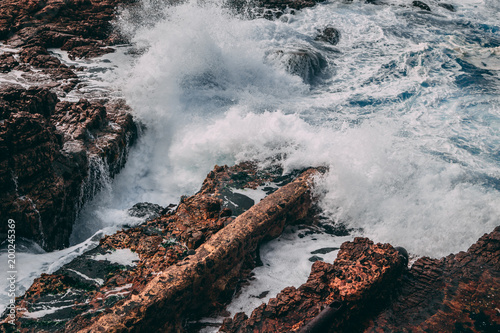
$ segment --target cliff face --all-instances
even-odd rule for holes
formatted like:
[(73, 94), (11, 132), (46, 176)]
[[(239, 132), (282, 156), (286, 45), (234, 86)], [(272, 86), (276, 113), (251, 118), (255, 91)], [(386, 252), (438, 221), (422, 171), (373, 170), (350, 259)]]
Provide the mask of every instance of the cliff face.
[(38, 242), (45, 250), (54, 250), (68, 246), (69, 238), (76, 215), (82, 204), (99, 191), (102, 173), (112, 177), (123, 167), (129, 147), (137, 136), (137, 129), (126, 105), (121, 102), (110, 102), (103, 99), (90, 101), (83, 99), (78, 102), (59, 101), (79, 83), (78, 68), (66, 66), (48, 51), (48, 47), (59, 47), (69, 52), (70, 57), (91, 57), (114, 51), (106, 46), (117, 41), (110, 24), (117, 10), (118, 0), (102, 1), (62, 1), (58, 0), (40, 1), (27, 1), (9, 0), (0, 2), (0, 38), (9, 46), (9, 50), (0, 54), (0, 73), (16, 73), (22, 86), (11, 83), (2, 83), (0, 91), (0, 182), (2, 189), (0, 196), (0, 241), (6, 237), (7, 219), (14, 219), (17, 224), (17, 235)]
[[(3, 190), (0, 194), (0, 220), (5, 221), (10, 218), (16, 220), (18, 236), (36, 241), (47, 250), (51, 250), (68, 246), (69, 236), (77, 213), (83, 202), (94, 195), (102, 180), (93, 176), (99, 163), (104, 165), (107, 172), (112, 176), (124, 165), (128, 149), (136, 135), (136, 127), (124, 104), (93, 102), (82, 100), (76, 103), (59, 102), (56, 95), (46, 88), (36, 87), (27, 89), (11, 85), (0, 88), (0, 108), (2, 120), (0, 124), (0, 183)], [(6, 238), (7, 224), (3, 222), (0, 226), (1, 237)]]

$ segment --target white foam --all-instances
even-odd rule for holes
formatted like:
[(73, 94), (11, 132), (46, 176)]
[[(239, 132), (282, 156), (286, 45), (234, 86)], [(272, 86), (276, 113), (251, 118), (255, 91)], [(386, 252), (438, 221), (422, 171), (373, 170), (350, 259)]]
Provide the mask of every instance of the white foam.
[(139, 259), (138, 254), (134, 252), (127, 248), (128, 249), (118, 249), (108, 253), (104, 254), (99, 254), (92, 257), (90, 259), (98, 261), (108, 261), (112, 263), (121, 265), (126, 266), (136, 266)]

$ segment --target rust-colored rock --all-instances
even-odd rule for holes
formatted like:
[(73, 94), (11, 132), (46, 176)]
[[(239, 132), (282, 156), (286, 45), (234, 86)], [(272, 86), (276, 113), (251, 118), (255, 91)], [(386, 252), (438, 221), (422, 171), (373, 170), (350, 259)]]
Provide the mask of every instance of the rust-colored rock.
[(182, 322), (194, 313), (202, 314), (217, 306), (221, 299), (221, 295), (226, 295), (231, 292), (245, 265), (261, 240), (278, 236), (287, 222), (292, 222), (305, 216), (311, 205), (310, 183), (317, 170), (305, 171), (299, 178), (270, 195), (237, 218), (227, 226), (215, 234), (206, 242), (197, 249), (195, 254), (176, 265), (167, 268), (147, 284), (145, 288), (122, 303), (113, 307), (109, 312), (93, 320), (90, 326), (83, 328), (70, 322), (67, 327), (69, 331), (92, 332), (102, 330), (110, 332), (123, 332), (153, 330), (169, 332), (182, 330)]
[(334, 264), (317, 261), (313, 264), (308, 281), (297, 289), (293, 287), (286, 288), (267, 304), (263, 304), (254, 310), (249, 319), (244, 313), (236, 314), (233, 319), (226, 319), (220, 331), (225, 332), (355, 332), (360, 330), (358, 325), (386, 303), (396, 282), (404, 269), (404, 261), (396, 250), (388, 244), (376, 244), (365, 238), (357, 238), (352, 242), (347, 242), (342, 245)]
[[(231, 188), (251, 188), (271, 180), (286, 183), (292, 179), (285, 179), (278, 174), (258, 171), (253, 164), (245, 163), (232, 167), (216, 167), (207, 177), (200, 191), (191, 197), (183, 198), (175, 210), (167, 210), (164, 215), (139, 226), (120, 231), (101, 240), (100, 245), (50, 275), (45, 274), (36, 280), (24, 296), (18, 300), (20, 307), (30, 310), (26, 313), (18, 313), (18, 328), (23, 332), (59, 331), (75, 332), (81, 330), (93, 332), (102, 326), (107, 331), (160, 329), (170, 332), (181, 328), (182, 322), (191, 316), (198, 316), (221, 308), (221, 304), (229, 300), (240, 278), (248, 274), (253, 267), (256, 247), (263, 239), (277, 236), (286, 224), (306, 215), (311, 203), (309, 182), (316, 171), (311, 169), (292, 182), (282, 187), (238, 217), (232, 216), (225, 200)], [(138, 262), (125, 267), (102, 261), (96, 260), (96, 256), (124, 249), (138, 256)], [(39, 319), (30, 317), (30, 313), (37, 313), (47, 302), (61, 309)], [(57, 325), (45, 325), (47, 321), (57, 321)]]
[(36, 0), (5, 0), (0, 3), (0, 40), (6, 40), (10, 45), (19, 46), (61, 47), (68, 51), (71, 57), (95, 56), (114, 51), (104, 46), (117, 39), (115, 35), (109, 38), (112, 31), (111, 22), (117, 11), (116, 6), (121, 3), (131, 3), (127, 0), (50, 0), (46, 1)]
[(275, 298), (255, 309), (249, 319), (244, 313), (236, 314), (233, 319), (227, 319), (221, 328), (223, 332), (355, 332), (500, 332), (500, 226), (491, 233), (483, 236), (467, 252), (463, 252), (440, 259), (421, 258), (415, 262), (409, 271), (404, 270), (394, 250), (388, 245), (375, 245), (366, 239), (357, 238), (352, 242), (344, 243), (334, 264), (315, 262), (308, 282), (297, 289), (292, 287), (286, 288)]
[(500, 227), (497, 227), (494, 231), (482, 237), (465, 252), (461, 252), (441, 259), (421, 258), (414, 263), (408, 274), (402, 281), (399, 297), (393, 301), (389, 307), (368, 323), (367, 332), (389, 332), (393, 331), (406, 332), (500, 332)]
[[(100, 161), (107, 161), (110, 175), (114, 175), (124, 164), (128, 148), (135, 138), (136, 128), (126, 106), (119, 103), (104, 105), (83, 100), (77, 103), (58, 102), (56, 95), (45, 88), (34, 87), (27, 90), (19, 86), (10, 86), (0, 88), (0, 183), (2, 190), (0, 194), (0, 220), (15, 219), (18, 229), (18, 236), (36, 241), (46, 249), (51, 250), (67, 246), (75, 217), (81, 204), (81, 198), (87, 200), (95, 194), (91, 186), (87, 186), (91, 191), (84, 191), (83, 184), (101, 180), (92, 178), (92, 169)], [(3, 222), (0, 226), (0, 239), (5, 239), (8, 225)]]

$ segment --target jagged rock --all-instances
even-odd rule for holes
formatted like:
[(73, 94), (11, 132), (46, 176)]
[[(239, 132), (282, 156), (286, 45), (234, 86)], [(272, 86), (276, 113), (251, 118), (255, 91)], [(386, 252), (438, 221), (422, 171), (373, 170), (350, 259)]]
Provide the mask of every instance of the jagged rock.
[(19, 65), (18, 61), (15, 59), (12, 53), (4, 53), (0, 54), (0, 73), (5, 73), (9, 72), (17, 66)]
[(340, 37), (340, 32), (335, 28), (331, 26), (327, 26), (322, 30), (317, 30), (319, 31), (318, 35), (315, 38), (315, 40), (330, 43), (331, 45), (335, 45), (338, 44)]
[(399, 248), (397, 252), (388, 245), (375, 245), (367, 239), (357, 238), (352, 242), (344, 243), (333, 265), (319, 261), (314, 262), (308, 282), (297, 289), (290, 287), (286, 288), (275, 298), (255, 309), (249, 319), (244, 313), (235, 314), (234, 318), (225, 320), (220, 332), (439, 332), (499, 332), (500, 320), (498, 313), (500, 302), (500, 226), (482, 237), (466, 251), (440, 259), (419, 258), (409, 270), (404, 270), (408, 258), (406, 250)]
[(157, 204), (154, 204), (146, 202), (142, 202), (136, 204), (128, 210), (128, 214), (131, 216), (136, 217), (147, 219), (153, 219), (158, 217), (162, 214), (161, 213), (166, 209)]
[[(174, 331), (180, 328), (184, 320), (191, 316), (200, 315), (220, 308), (220, 304), (230, 299), (239, 280), (253, 268), (255, 253), (258, 243), (264, 239), (278, 236), (285, 224), (293, 222), (306, 214), (311, 204), (309, 181), (316, 171), (311, 169), (295, 180), (280, 188), (237, 218), (222, 215), (225, 209), (220, 191), (229, 186), (255, 187), (281, 177), (273, 172), (260, 172), (251, 164), (244, 163), (230, 168), (217, 166), (210, 172), (198, 193), (190, 197), (183, 197), (176, 210), (136, 227), (120, 231), (101, 240), (99, 246), (65, 265), (53, 274), (45, 274), (36, 280), (24, 296), (18, 300), (21, 308), (29, 309), (24, 313), (18, 312), (18, 329), (23, 332), (56, 331), (63, 329), (68, 332), (83, 331), (95, 332), (101, 327), (107, 331), (120, 331), (129, 329)], [(47, 302), (59, 309), (39, 318), (34, 318)], [(119, 253), (133, 259), (124, 265), (113, 264), (112, 256)], [(231, 176), (243, 173), (247, 175), (245, 183)]]
[[(110, 22), (114, 17), (117, 5), (133, 2), (128, 0), (105, 0), (101, 1), (87, 0), (68, 0), (64, 1), (58, 0), (36, 1), (4, 0), (0, 5), (0, 39), (7, 39), (9, 44), (16, 46), (25, 46), (60, 47), (65, 46), (71, 57), (95, 56), (105, 53), (112, 52), (112, 49), (102, 47), (120, 38), (110, 34), (112, 30)], [(86, 41), (82, 44), (82, 39)]]
[(323, 0), (267, 0), (262, 0), (257, 4), (261, 7), (269, 9), (277, 9), (283, 11), (288, 8), (298, 10), (309, 7), (313, 7), (318, 3), (325, 1)]
[(236, 314), (233, 319), (227, 318), (219, 331), (224, 332), (352, 332), (360, 331), (357, 325), (375, 311), (383, 308), (390, 296), (394, 286), (405, 267), (398, 252), (388, 244), (376, 244), (365, 238), (355, 238), (353, 242), (347, 242), (342, 244), (336, 260), (332, 265), (318, 260), (313, 264), (310, 275), (306, 283), (297, 289), (293, 287), (287, 287), (267, 304), (263, 304), (253, 311), (249, 319), (244, 313)]
[(415, 332), (425, 331), (440, 332), (500, 332), (500, 319), (498, 309), (500, 309), (500, 227), (497, 227), (494, 231), (482, 237), (465, 252), (451, 255), (441, 259), (421, 258), (414, 263), (411, 269), (401, 282), (399, 296), (393, 301), (389, 307), (369, 322), (366, 332), (392, 331)]
[[(34, 87), (27, 90), (19, 86), (10, 85), (0, 88), (0, 151), (0, 183), (3, 190), (0, 194), (0, 220), (14, 219), (18, 228), (17, 235), (37, 242), (47, 251), (67, 246), (75, 217), (81, 204), (81, 198), (86, 201), (95, 194), (98, 179), (92, 179), (93, 163), (99, 160), (108, 165), (108, 174), (113, 175), (123, 166), (129, 145), (133, 142), (136, 134), (135, 125), (125, 106), (119, 103), (104, 105), (83, 100), (77, 103), (58, 102), (56, 95), (45, 88)], [(3, 222), (0, 226), (0, 241), (6, 238), (7, 224)]]
[(421, 1), (416, 0), (412, 2), (412, 5), (426, 11), (431, 11), (430, 7), (428, 5)]

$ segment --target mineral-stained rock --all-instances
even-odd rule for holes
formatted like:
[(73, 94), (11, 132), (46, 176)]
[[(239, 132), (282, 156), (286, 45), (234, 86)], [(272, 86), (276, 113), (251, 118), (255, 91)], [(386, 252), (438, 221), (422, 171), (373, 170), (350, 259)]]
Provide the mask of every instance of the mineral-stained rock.
[(294, 331), (307, 332), (354, 332), (359, 331), (358, 324), (371, 315), (375, 311), (381, 309), (388, 300), (394, 286), (404, 269), (403, 261), (396, 250), (388, 244), (376, 244), (365, 238), (357, 238), (352, 242), (343, 243), (334, 264), (329, 264), (318, 260), (313, 264), (308, 281), (297, 289), (293, 287), (287, 287), (267, 304), (263, 304), (254, 310), (249, 319), (244, 313), (236, 314), (233, 319), (226, 319), (220, 331), (225, 332), (290, 332)]
[(92, 179), (92, 170), (96, 163), (108, 164), (108, 174), (113, 175), (123, 166), (128, 147), (135, 137), (135, 125), (125, 106), (119, 103), (104, 105), (83, 100), (77, 103), (58, 102), (56, 95), (45, 88), (34, 87), (27, 90), (19, 86), (8, 85), (0, 88), (0, 182), (2, 190), (0, 194), (0, 219), (5, 222), (0, 224), (0, 240), (6, 237), (7, 225), (5, 221), (12, 219), (16, 220), (17, 236), (33, 240), (49, 251), (67, 246), (73, 223), (82, 200), (88, 199), (95, 194), (98, 179)]
[(367, 332), (388, 332), (392, 331), (409, 332), (500, 332), (500, 226), (493, 231), (483, 236), (465, 252), (461, 252), (441, 259), (421, 258), (414, 263), (407, 276), (402, 281), (398, 298), (393, 301), (390, 306), (368, 323)]
[[(29, 311), (19, 314), (17, 328), (23, 332), (35, 332), (64, 330), (69, 332), (84, 331), (93, 332), (101, 330), (112, 331), (147, 330), (173, 332), (181, 328), (183, 321), (190, 317), (213, 311), (230, 298), (239, 279), (250, 271), (253, 266), (255, 251), (258, 243), (266, 238), (277, 236), (285, 225), (304, 216), (311, 205), (310, 182), (316, 171), (311, 169), (274, 192), (246, 212), (235, 218), (228, 215), (221, 192), (228, 188), (242, 187), (248, 189), (282, 177), (271, 172), (260, 172), (251, 164), (241, 164), (230, 168), (217, 166), (210, 172), (197, 195), (182, 198), (177, 208), (156, 219), (148, 221), (139, 226), (120, 231), (101, 240), (98, 247), (77, 258), (51, 275), (43, 275), (35, 281), (24, 297), (18, 299), (19, 306)], [(120, 264), (114, 264), (111, 256), (119, 254), (138, 259)], [(41, 315), (45, 305), (49, 303), (55, 309), (52, 313)]]
[(500, 332), (500, 324), (500, 226), (491, 233), (485, 235), (466, 251), (440, 259), (421, 258), (415, 262), (409, 271), (401, 269), (406, 261), (404, 250), (398, 256), (389, 245), (375, 245), (367, 239), (356, 238), (353, 242), (344, 243), (333, 265), (317, 261), (313, 265), (311, 274), (307, 282), (297, 289), (290, 287), (286, 288), (275, 298), (255, 309), (249, 319), (244, 313), (236, 314), (233, 319), (226, 319), (221, 329), (222, 332), (363, 332)]

